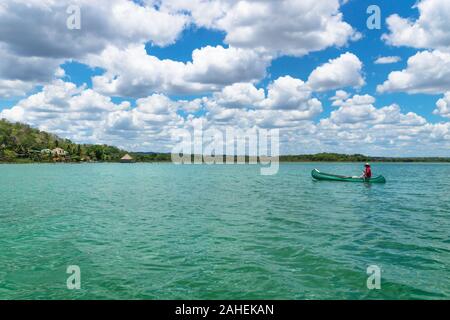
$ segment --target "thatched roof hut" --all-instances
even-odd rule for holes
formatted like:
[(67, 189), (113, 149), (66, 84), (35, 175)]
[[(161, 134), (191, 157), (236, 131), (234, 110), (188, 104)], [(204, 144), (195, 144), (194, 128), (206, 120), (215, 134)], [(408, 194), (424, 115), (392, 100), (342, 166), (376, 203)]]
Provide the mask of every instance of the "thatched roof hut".
[(129, 154), (125, 154), (121, 159), (120, 161), (123, 163), (129, 163), (134, 162), (134, 160)]

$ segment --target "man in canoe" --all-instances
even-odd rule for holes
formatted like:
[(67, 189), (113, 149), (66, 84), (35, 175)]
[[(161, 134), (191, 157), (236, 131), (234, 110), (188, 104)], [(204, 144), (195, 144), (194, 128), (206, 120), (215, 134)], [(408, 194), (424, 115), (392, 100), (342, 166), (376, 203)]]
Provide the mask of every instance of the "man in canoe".
[(365, 168), (363, 172), (363, 176), (361, 176), (365, 179), (370, 179), (372, 176), (371, 167), (369, 163), (366, 163), (365, 166)]

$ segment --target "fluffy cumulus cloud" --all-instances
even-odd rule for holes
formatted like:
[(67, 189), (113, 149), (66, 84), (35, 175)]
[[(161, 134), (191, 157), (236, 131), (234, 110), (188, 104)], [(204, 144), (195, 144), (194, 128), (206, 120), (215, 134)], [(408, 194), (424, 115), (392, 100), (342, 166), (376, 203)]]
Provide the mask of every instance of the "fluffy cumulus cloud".
[[(395, 104), (376, 108), (374, 97), (366, 94), (350, 96), (345, 91), (338, 91), (335, 97), (341, 100), (337, 107), (328, 117), (315, 121), (314, 116), (318, 114), (314, 107), (302, 109), (290, 109), (238, 108), (226, 107), (217, 100), (209, 100), (206, 104), (207, 115), (205, 120), (208, 125), (216, 127), (225, 126), (232, 126), (240, 128), (279, 128), (281, 133), (282, 153), (301, 153), (325, 151), (347, 152), (352, 153), (356, 152), (389, 156), (396, 155), (415, 155), (420, 154), (427, 155), (432, 147), (434, 154), (445, 154), (446, 150), (450, 144), (450, 123), (431, 124), (418, 114), (411, 112), (402, 112), (401, 107)], [(260, 95), (256, 101), (261, 101)]]
[(32, 95), (22, 100), (15, 106), (10, 109), (5, 109), (0, 112), (0, 118), (4, 118), (14, 121), (22, 122), (37, 126), (44, 130), (77, 140), (92, 141), (96, 140), (94, 132), (98, 124), (105, 116), (111, 112), (125, 109), (129, 107), (129, 103), (123, 103), (119, 105), (112, 103), (110, 98), (101, 95), (90, 89), (79, 87), (72, 83), (64, 82), (61, 80), (57, 80), (52, 83), (43, 87), (42, 91)]
[(391, 64), (396, 63), (400, 61), (401, 61), (401, 57), (397, 56), (384, 56), (386, 57), (381, 57), (377, 58), (374, 62), (376, 64)]
[(337, 90), (334, 96), (329, 99), (332, 101), (332, 106), (334, 106), (334, 107), (342, 105), (346, 99), (347, 100), (350, 96), (351, 95), (347, 92), (343, 90)]
[[(106, 73), (93, 78), (94, 87), (97, 91), (110, 95), (130, 97), (142, 97), (154, 92), (182, 94), (189, 93), (202, 93), (218, 91), (227, 86), (237, 84), (235, 88), (243, 89), (239, 83), (251, 82), (255, 83), (262, 79), (266, 76), (266, 70), (270, 63), (270, 58), (253, 50), (232, 47), (210, 46), (194, 50), (192, 54), (192, 61), (185, 63), (166, 59), (162, 60), (147, 54), (144, 45), (134, 45), (122, 50), (116, 47), (108, 47), (102, 53), (88, 56), (84, 61), (89, 65), (104, 68)], [(269, 96), (272, 100), (281, 98), (274, 95), (286, 95), (293, 94), (291, 103), (284, 101), (286, 108), (295, 104), (299, 94), (298, 89), (302, 92), (309, 94), (313, 91), (324, 91), (346, 87), (360, 87), (365, 83), (362, 74), (362, 63), (356, 55), (349, 53), (344, 54), (315, 69), (311, 74), (306, 84), (293, 81), (287, 77), (278, 81), (284, 81), (283, 88), (287, 88), (289, 82), (291, 92), (281, 92), (275, 86), (279, 83), (275, 81), (273, 90), (269, 92)], [(266, 102), (269, 108), (270, 102)]]
[(407, 126), (422, 125), (426, 123), (425, 119), (414, 113), (401, 114), (399, 105), (391, 105), (378, 109), (373, 105), (375, 102), (375, 98), (367, 94), (365, 95), (356, 95), (343, 102), (339, 109), (333, 111), (328, 119), (323, 121), (328, 121), (334, 124), (361, 124), (365, 126), (378, 124), (394, 124), (398, 126), (409, 125)]
[(167, 59), (163, 60), (147, 54), (144, 45), (135, 45), (122, 49), (115, 47), (108, 47), (100, 55), (91, 55), (86, 58), (86, 63), (92, 66), (102, 67), (107, 70), (105, 74), (93, 78), (94, 88), (100, 92), (111, 95), (131, 97), (143, 97), (153, 92), (176, 93), (189, 93), (217, 91), (225, 86), (238, 82), (252, 82), (264, 78), (269, 61), (255, 52), (250, 50), (235, 48), (225, 48), (221, 46), (212, 47), (208, 46), (193, 51), (191, 62), (184, 63)]
[[(88, 0), (38, 1), (3, 0), (0, 12), (0, 42), (5, 43), (9, 50), (17, 55), (60, 58), (74, 58), (81, 57), (88, 53), (99, 52), (109, 44), (125, 45), (131, 42), (149, 41), (157, 45), (166, 45), (174, 42), (187, 22), (187, 17), (183, 15), (168, 14), (157, 10), (152, 6), (142, 6), (132, 1), (122, 0), (104, 0), (92, 1)], [(67, 20), (69, 16), (67, 10), (69, 6), (76, 6), (80, 8), (81, 30), (71, 30), (67, 28)]]
[[(109, 94), (125, 96), (142, 97), (154, 92), (176, 93), (213, 92), (236, 82), (250, 82), (260, 80), (265, 76), (265, 71), (271, 60), (280, 54), (299, 56), (333, 46), (343, 46), (351, 39), (357, 38), (357, 33), (342, 17), (339, 0), (313, 1), (300, 1), (292, 0), (272, 1), (258, 0), (252, 1), (222, 0), (215, 1), (197, 0), (192, 1), (178, 0), (150, 0), (141, 2), (124, 0), (25, 1), (5, 0), (0, 5), (0, 80), (28, 82), (22, 88), (51, 83), (60, 64), (68, 60), (85, 61), (104, 68), (106, 73), (93, 79), (98, 91)], [(166, 46), (174, 43), (186, 27), (191, 25), (224, 31), (228, 48), (207, 46), (193, 51), (191, 62), (185, 63), (169, 60), (161, 60), (144, 52), (143, 46), (146, 42), (158, 46)], [(68, 6), (79, 6), (81, 15), (81, 30), (67, 29)], [(0, 93), (4, 97), (23, 94), (24, 90), (7, 90), (4, 84)], [(143, 69), (139, 72), (137, 62), (142, 63)]]
[(228, 107), (235, 108), (246, 108), (258, 105), (265, 99), (265, 94), (264, 89), (258, 89), (251, 83), (236, 83), (226, 87), (220, 92), (215, 93), (214, 96), (215, 100), (221, 105)]
[(376, 89), (380, 92), (390, 92), (401, 91), (411, 93), (423, 93), (436, 94), (443, 93), (450, 90), (450, 53), (435, 50), (433, 51), (423, 51), (416, 54), (408, 59), (407, 68), (401, 71), (395, 71), (390, 73), (387, 80)]
[(450, 92), (446, 92), (448, 93), (445, 93), (444, 97), (438, 100), (436, 104), (436, 108), (437, 107), (433, 112), (435, 114), (439, 115), (443, 117), (450, 118)]
[(395, 104), (379, 108), (375, 107), (375, 98), (369, 95), (356, 95), (344, 101), (340, 107), (331, 113), (329, 118), (321, 119), (318, 124), (316, 130), (318, 143), (327, 146), (326, 150), (340, 150), (346, 152), (356, 152), (388, 155), (406, 155), (429, 154), (430, 148), (442, 155), (450, 142), (449, 132), (450, 127), (449, 123), (429, 124), (423, 117), (412, 112), (402, 113), (400, 106)]
[(209, 99), (206, 104), (207, 117), (212, 122), (218, 124), (223, 124), (241, 127), (281, 128), (293, 127), (303, 125), (321, 113), (323, 109), (320, 101), (312, 96), (313, 93), (310, 87), (302, 80), (293, 78), (289, 76), (285, 76), (277, 79), (268, 85), (267, 95), (263, 89), (258, 89), (252, 84), (248, 83), (229, 86), (214, 95), (213, 99)]
[(396, 46), (406, 46), (429, 50), (420, 52), (409, 58), (407, 68), (400, 71), (395, 71), (390, 73), (387, 80), (376, 89), (380, 92), (401, 92), (435, 94), (444, 93), (450, 90), (450, 35), (448, 25), (448, 21), (450, 18), (450, 2), (445, 0), (421, 0), (415, 6), (419, 12), (418, 18), (414, 19), (408, 18), (403, 18), (396, 14), (388, 17), (387, 24), (390, 32), (382, 36), (388, 44)]
[(347, 87), (361, 87), (365, 82), (361, 74), (363, 65), (357, 56), (348, 52), (335, 59), (332, 59), (328, 62), (316, 68), (309, 76), (308, 83), (315, 91), (324, 91)]
[(40, 57), (24, 57), (18, 56), (8, 51), (0, 41), (0, 98), (8, 98), (18, 96), (22, 96), (32, 89), (35, 85), (49, 82), (55, 78), (55, 74), (59, 70), (59, 66), (63, 61), (59, 59)]
[[(125, 46), (131, 43), (140, 43), (149, 42), (155, 45), (163, 46), (173, 43), (187, 24), (189, 19), (185, 14), (171, 14), (157, 10), (152, 6), (142, 6), (132, 1), (122, 0), (100, 0), (95, 2), (86, 0), (42, 1), (30, 1), (4, 0), (0, 5), (0, 80), (21, 81), (21, 89), (6, 90), (7, 86), (3, 84), (0, 90), (0, 97), (6, 97), (23, 94), (25, 88), (29, 88), (35, 85), (50, 83), (59, 65), (67, 60), (80, 59), (89, 54), (99, 53), (109, 45)], [(69, 6), (76, 6), (80, 7), (81, 29), (70, 30), (67, 26), (67, 20), (70, 14), (66, 13)]]
[(0, 79), (0, 97), (5, 98), (10, 98), (14, 97), (23, 96), (29, 91), (32, 89), (33, 85), (27, 82), (22, 81), (18, 80), (4, 80)]
[(304, 81), (288, 76), (284, 76), (277, 79), (268, 85), (266, 95), (264, 89), (257, 89), (252, 83), (239, 83), (225, 87), (222, 91), (218, 92), (213, 95), (215, 101), (222, 106), (229, 108), (272, 109), (275, 110), (294, 110), (301, 111), (314, 109), (316, 113), (322, 111), (322, 105), (320, 101), (312, 97), (313, 93), (310, 87)]
[(343, 20), (339, 0), (324, 0), (320, 1), (308, 0), (281, 0), (277, 1), (257, 0), (248, 1), (240, 0), (219, 0), (215, 1), (203, 0), (167, 0), (162, 2), (162, 8), (171, 12), (189, 12), (195, 25), (222, 30), (226, 33), (225, 41), (234, 47), (251, 48), (271, 54), (283, 54), (301, 56), (310, 52), (322, 50), (328, 47), (345, 45), (349, 40), (358, 38), (359, 34), (347, 23)]
[[(310, 87), (304, 82), (302, 80), (293, 78), (289, 76), (285, 76), (277, 79), (269, 85), (268, 90), (267, 98), (259, 104), (263, 107), (271, 109), (290, 109), (303, 110), (310, 109), (310, 107), (315, 107), (313, 108), (321, 107), (321, 103), (316, 99), (311, 99), (312, 91)], [(320, 113), (321, 108), (319, 110)]]
[(387, 18), (387, 25), (390, 33), (383, 36), (387, 43), (397, 46), (408, 46), (416, 48), (450, 49), (450, 36), (448, 22), (450, 19), (450, 2), (446, 0), (420, 0), (416, 6), (419, 12), (419, 16), (416, 20), (401, 17), (396, 14), (392, 15)]

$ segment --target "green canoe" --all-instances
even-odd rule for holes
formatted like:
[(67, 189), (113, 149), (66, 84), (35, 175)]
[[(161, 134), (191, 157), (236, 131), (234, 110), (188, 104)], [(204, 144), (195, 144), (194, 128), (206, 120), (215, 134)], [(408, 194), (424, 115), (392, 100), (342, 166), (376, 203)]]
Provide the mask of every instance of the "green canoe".
[(366, 179), (359, 177), (346, 176), (330, 174), (321, 172), (319, 170), (315, 169), (311, 172), (313, 178), (317, 180), (339, 181), (350, 182), (357, 182), (378, 183), (385, 183), (386, 179), (381, 175), (367, 179)]

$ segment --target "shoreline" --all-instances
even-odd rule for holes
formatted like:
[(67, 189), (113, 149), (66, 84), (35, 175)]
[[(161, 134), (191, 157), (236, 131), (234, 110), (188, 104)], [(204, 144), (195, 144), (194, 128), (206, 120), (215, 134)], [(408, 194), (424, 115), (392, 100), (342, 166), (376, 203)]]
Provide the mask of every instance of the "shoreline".
[[(40, 162), (36, 161), (24, 162), (4, 162), (0, 161), (0, 165), (23, 165), (38, 164), (61, 165), (75, 165), (98, 164), (121, 164), (125, 165), (136, 164), (175, 164), (171, 161), (143, 161), (127, 163), (124, 163), (116, 161), (112, 161), (104, 162), (100, 161), (92, 162)], [(428, 160), (414, 161), (406, 160), (402, 161), (394, 160), (389, 160), (387, 161), (368, 161), (372, 164), (380, 163), (381, 164), (390, 164), (388, 163), (397, 164), (450, 164), (450, 160), (446, 160), (440, 161), (433, 160), (427, 161)], [(316, 160), (304, 161), (299, 160), (297, 161), (284, 161), (282, 160), (278, 162), (281, 164), (316, 163), (325, 164), (329, 163), (356, 164), (366, 162), (364, 161), (320, 161)], [(249, 165), (248, 160), (244, 163), (230, 163), (212, 164), (215, 165), (228, 165), (232, 164), (245, 165)], [(199, 165), (196, 163), (185, 163), (182, 165)], [(256, 165), (261, 165), (261, 163), (257, 163)], [(207, 164), (203, 162), (202, 165)]]

